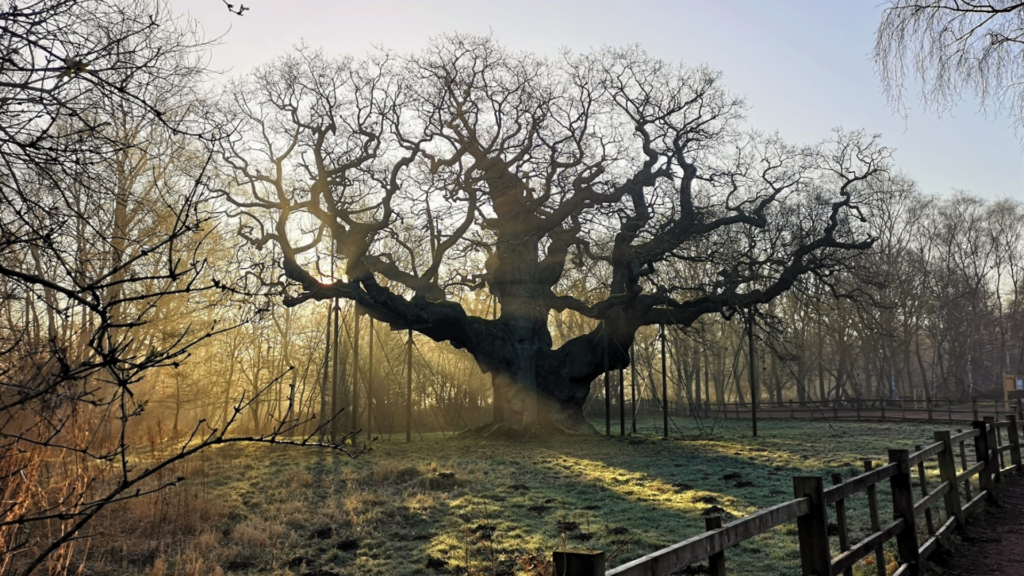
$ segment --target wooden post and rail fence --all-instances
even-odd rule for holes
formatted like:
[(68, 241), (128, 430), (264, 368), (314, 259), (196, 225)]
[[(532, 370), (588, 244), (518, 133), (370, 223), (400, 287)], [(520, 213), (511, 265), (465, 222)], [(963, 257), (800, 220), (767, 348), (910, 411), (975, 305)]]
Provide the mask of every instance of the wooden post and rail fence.
[[(757, 408), (758, 420), (794, 419), (813, 420), (836, 419), (886, 421), (971, 422), (991, 416), (1000, 421), (1006, 414), (1015, 414), (1019, 420), (1024, 418), (1024, 402), (1021, 398), (956, 400), (924, 399), (888, 400), (851, 398), (839, 403), (831, 401), (810, 401), (760, 402)], [(751, 403), (713, 403), (689, 404), (670, 401), (668, 413), (673, 417), (686, 416), (696, 416), (707, 419), (751, 419), (753, 408)], [(658, 401), (646, 398), (638, 401), (631, 416), (638, 420), (662, 415), (663, 410)], [(620, 419), (630, 418), (620, 399), (620, 406), (611, 409), (612, 413), (618, 411)], [(590, 409), (588, 416), (598, 418), (605, 416)], [(624, 425), (621, 433), (625, 435)]]
[[(927, 399), (888, 400), (855, 398), (846, 400), (840, 404), (833, 402), (800, 402), (762, 403), (757, 409), (761, 420), (784, 419), (846, 419), (890, 421), (971, 422), (990, 416), (999, 420), (1007, 414), (1015, 414), (1019, 420), (1024, 414), (1024, 402), (1019, 398), (1010, 400), (996, 399), (973, 399), (964, 401)], [(673, 413), (723, 419), (750, 419), (753, 407), (749, 404), (728, 403), (709, 406), (677, 406)]]
[[(941, 539), (965, 524), (969, 515), (995, 499), (993, 489), (1010, 473), (1024, 473), (1017, 416), (1010, 414), (1001, 422), (992, 417), (973, 422), (970, 431), (935, 431), (933, 444), (917, 447), (915, 451), (889, 450), (888, 463), (877, 467), (865, 460), (863, 473), (844, 481), (835, 474), (829, 487), (820, 476), (793, 477), (794, 499), (722, 525), (721, 517), (706, 518), (706, 532), (606, 571), (603, 551), (561, 550), (554, 553), (555, 573), (561, 576), (667, 576), (707, 561), (707, 573), (717, 576), (727, 575), (726, 551), (781, 525), (796, 523), (803, 576), (849, 576), (857, 563), (871, 556), (879, 576), (888, 576), (883, 550), (889, 540), (896, 540), (898, 566), (893, 576), (922, 575), (925, 560), (936, 550)], [(857, 494), (867, 494), (872, 533), (853, 544), (848, 539), (846, 500)], [(885, 524), (880, 520), (877, 484), (889, 482), (893, 519)], [(829, 507), (834, 507), (840, 554), (832, 555), (829, 537)], [(929, 488), (924, 463), (935, 460), (939, 473), (939, 485)], [(915, 486), (922, 493), (918, 499), (914, 494)], [(973, 452), (973, 465), (968, 457)]]

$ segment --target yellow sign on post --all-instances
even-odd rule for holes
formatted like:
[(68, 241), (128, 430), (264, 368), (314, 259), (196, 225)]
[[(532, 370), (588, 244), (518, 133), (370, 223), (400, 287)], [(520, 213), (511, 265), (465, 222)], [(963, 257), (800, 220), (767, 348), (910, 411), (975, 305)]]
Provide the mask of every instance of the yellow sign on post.
[(1010, 410), (1011, 400), (1017, 400), (1024, 399), (1024, 375), (1019, 375), (1003, 374), (1004, 399), (1006, 403), (1007, 410)]

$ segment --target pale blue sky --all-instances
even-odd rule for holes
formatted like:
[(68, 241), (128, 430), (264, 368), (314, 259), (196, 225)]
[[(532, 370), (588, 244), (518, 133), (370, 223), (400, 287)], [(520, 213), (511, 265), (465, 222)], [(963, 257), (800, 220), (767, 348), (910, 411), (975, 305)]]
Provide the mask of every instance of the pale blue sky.
[(171, 0), (177, 10), (190, 12), (203, 26), (209, 38), (226, 32), (222, 44), (214, 49), (212, 66), (235, 75), (276, 56), (302, 40), (333, 53), (362, 54), (376, 44), (407, 52), (422, 48), (430, 36), (448, 32), (489, 33), (509, 48), (554, 55), (563, 45), (579, 52), (598, 46), (637, 43), (659, 58), (691, 64), (705, 63), (723, 72), (725, 86), (748, 99), (750, 125), (765, 131), (776, 131), (793, 142), (809, 143), (825, 138), (835, 126), (882, 134), (885, 145), (895, 148), (897, 167), (918, 181), (924, 191), (946, 195), (959, 188), (987, 198), (1011, 197), (1024, 202), (1024, 160), (1022, 145), (1006, 115), (981, 115), (970, 101), (940, 118), (911, 99), (909, 116), (905, 119), (886, 106), (871, 58), (875, 31), (882, 8), (875, 0), (635, 0), (521, 0), (514, 2), (459, 0), (401, 1), (245, 0), (250, 9), (242, 18), (228, 13), (221, 0)]

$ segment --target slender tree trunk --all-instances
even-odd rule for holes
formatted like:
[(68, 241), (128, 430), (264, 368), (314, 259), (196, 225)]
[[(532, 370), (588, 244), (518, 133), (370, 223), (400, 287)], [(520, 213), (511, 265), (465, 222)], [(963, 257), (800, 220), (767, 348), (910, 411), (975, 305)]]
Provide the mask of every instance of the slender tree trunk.
[(822, 328), (821, 319), (819, 318), (818, 328), (817, 349), (818, 376), (819, 396), (819, 402), (825, 403), (828, 397), (826, 389), (825, 376), (824, 351), (824, 337)]
[(692, 347), (691, 356), (691, 364), (693, 368), (694, 382), (694, 410), (700, 410), (703, 406), (701, 391), (701, 368), (699, 347), (695, 345)]
[(358, 434), (361, 422), (360, 416), (359, 391), (361, 377), (360, 364), (360, 348), (361, 336), (360, 332), (361, 324), (361, 312), (357, 304), (354, 309), (354, 318), (353, 339), (352, 343), (353, 351), (353, 368), (351, 376), (350, 413), (349, 419), (353, 445), (358, 443)]
[(743, 392), (744, 386), (742, 380), (742, 370), (740, 362), (745, 347), (743, 342), (743, 338), (741, 337), (737, 340), (737, 344), (733, 359), (733, 377), (737, 398), (737, 403), (741, 406), (746, 406), (745, 396)]
[(931, 401), (931, 388), (928, 384), (927, 379), (927, 374), (923, 360), (919, 341), (915, 341), (915, 349), (921, 373), (926, 402), (930, 405)]

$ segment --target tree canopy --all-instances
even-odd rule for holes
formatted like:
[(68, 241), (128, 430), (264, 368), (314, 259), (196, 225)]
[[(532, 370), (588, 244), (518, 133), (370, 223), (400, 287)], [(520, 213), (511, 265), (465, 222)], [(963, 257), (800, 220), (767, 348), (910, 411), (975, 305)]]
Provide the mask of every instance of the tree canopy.
[[(243, 236), (256, 246), (273, 245), (279, 252), (289, 305), (336, 297), (354, 300), (365, 313), (396, 328), (409, 328), (471, 352), (508, 400), (500, 418), (519, 426), (545, 420), (569, 430), (586, 428), (579, 411), (592, 379), (607, 368), (626, 365), (633, 334), (641, 325), (689, 325), (706, 313), (729, 314), (774, 299), (807, 273), (827, 277), (853, 253), (870, 247), (869, 207), (890, 189), (887, 149), (865, 134), (837, 131), (832, 138), (814, 146), (797, 146), (743, 127), (744, 102), (724, 89), (717, 71), (662, 62), (633, 47), (546, 59), (505, 49), (491, 38), (456, 35), (438, 38), (422, 53), (405, 55), (382, 51), (365, 58), (333, 58), (302, 48), (263, 67), (231, 89), (223, 107), (225, 130), (218, 151), (231, 169), (223, 192), (237, 210)], [(574, 312), (595, 322), (593, 329), (554, 348), (548, 325), (552, 313)], [(497, 319), (468, 314), (459, 299), (472, 290), (485, 290), (500, 308)], [(536, 408), (551, 399), (555, 409)]]
[(907, 90), (916, 87), (925, 106), (939, 112), (948, 111), (968, 94), (977, 97), (984, 108), (1005, 106), (1017, 125), (1024, 121), (1024, 4), (1005, 0), (974, 2), (959, 0), (894, 0), (885, 10), (876, 35), (875, 58), (886, 95), (895, 107), (904, 108)]

